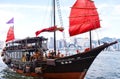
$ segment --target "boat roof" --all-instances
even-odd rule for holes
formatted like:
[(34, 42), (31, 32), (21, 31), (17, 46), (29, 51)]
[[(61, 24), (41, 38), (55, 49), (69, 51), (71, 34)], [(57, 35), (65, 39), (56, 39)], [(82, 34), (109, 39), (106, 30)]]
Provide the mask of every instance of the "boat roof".
[(44, 41), (49, 39), (43, 37), (43, 36), (40, 37), (28, 37), (24, 39), (20, 39), (9, 42), (6, 44), (13, 43), (27, 43), (25, 42), (30, 43), (35, 43), (37, 41)]

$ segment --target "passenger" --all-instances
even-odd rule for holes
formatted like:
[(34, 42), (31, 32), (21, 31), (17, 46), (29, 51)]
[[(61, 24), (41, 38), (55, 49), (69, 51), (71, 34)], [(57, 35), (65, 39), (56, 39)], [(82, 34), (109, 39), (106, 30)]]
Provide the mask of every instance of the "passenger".
[(46, 60), (48, 58), (46, 52), (43, 54), (43, 60)]
[(40, 57), (40, 53), (37, 49), (35, 52), (31, 57), (32, 60), (35, 60), (33, 59), (38, 60)]
[(26, 62), (26, 57), (23, 53), (22, 57), (21, 61), (22, 59), (22, 62)]
[(77, 49), (77, 51), (76, 49), (77, 54), (81, 52)]
[(51, 53), (52, 57), (53, 59), (55, 56), (55, 51), (53, 49)]
[(36, 50), (32, 56), (31, 57), (31, 61), (33, 61), (33, 66), (35, 72), (36, 65), (37, 67), (38, 61), (37, 60), (41, 59), (41, 54), (39, 50)]
[(48, 58), (51, 58), (52, 56), (51, 51), (49, 51), (48, 54)]
[(86, 48), (85, 51), (85, 52), (90, 51), (90, 48)]
[(64, 54), (61, 54), (61, 57), (64, 57)]
[(56, 56), (58, 58), (59, 58), (61, 53), (60, 53), (59, 49)]
[(27, 53), (26, 56), (26, 61), (29, 61), (31, 56), (31, 55)]

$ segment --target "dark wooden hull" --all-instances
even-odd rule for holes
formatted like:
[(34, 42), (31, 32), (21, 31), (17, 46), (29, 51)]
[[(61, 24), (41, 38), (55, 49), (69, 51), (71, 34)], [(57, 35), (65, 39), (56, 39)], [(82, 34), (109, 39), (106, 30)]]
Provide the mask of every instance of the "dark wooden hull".
[(46, 73), (42, 74), (30, 73), (23, 73), (23, 71), (21, 70), (16, 70), (17, 73), (27, 76), (40, 77), (42, 77), (50, 79), (84, 79), (86, 72), (74, 72), (70, 73), (72, 72), (60, 73)]
[[(108, 43), (100, 46), (89, 51), (77, 54), (70, 56), (65, 57), (56, 59), (54, 59), (51, 61), (50, 61), (51, 63), (46, 63), (46, 65), (43, 65), (42, 68), (42, 73), (28, 72), (30, 73), (24, 73), (23, 70), (17, 69), (14, 70), (17, 72), (23, 74), (27, 76), (35, 76), (48, 78), (57, 79), (84, 79), (85, 76), (90, 66), (100, 52), (109, 46), (114, 44), (118, 42), (111, 42), (113, 43)], [(51, 64), (52, 62), (54, 64)]]

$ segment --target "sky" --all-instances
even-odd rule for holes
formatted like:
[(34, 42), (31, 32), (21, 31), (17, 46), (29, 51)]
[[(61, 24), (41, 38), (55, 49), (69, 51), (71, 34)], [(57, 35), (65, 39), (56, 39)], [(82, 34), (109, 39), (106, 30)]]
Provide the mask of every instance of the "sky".
[[(13, 16), (14, 18), (14, 24), (15, 38), (20, 39), (28, 37), (32, 37), (35, 36), (35, 32), (43, 28), (50, 27), (52, 23), (51, 22), (51, 7), (50, 9), (51, 4), (51, 0), (1, 0), (0, 3), (0, 40), (5, 41), (6, 39), (7, 32), (10, 26), (11, 25), (5, 23), (10, 20)], [(93, 38), (95, 39), (99, 39), (104, 37), (119, 38), (120, 38), (120, 4), (120, 0), (93, 0), (97, 8), (101, 22), (101, 28), (96, 30), (97, 31), (93, 31)], [(69, 38), (69, 36), (67, 30), (69, 26), (69, 16), (70, 8), (76, 0), (60, 0), (60, 6), (63, 25), (65, 28), (65, 37), (68, 38)], [(39, 35), (40, 36), (44, 36), (49, 38), (50, 37), (54, 34), (52, 33), (46, 33), (46, 32)], [(56, 37), (57, 35), (57, 39), (59, 39), (63, 38), (63, 33), (59, 32), (57, 32)], [(56, 25), (61, 26), (58, 17), (59, 19), (58, 14), (56, 14), (57, 20)], [(89, 34), (83, 34), (81, 35), (77, 35), (77, 37), (85, 37)]]

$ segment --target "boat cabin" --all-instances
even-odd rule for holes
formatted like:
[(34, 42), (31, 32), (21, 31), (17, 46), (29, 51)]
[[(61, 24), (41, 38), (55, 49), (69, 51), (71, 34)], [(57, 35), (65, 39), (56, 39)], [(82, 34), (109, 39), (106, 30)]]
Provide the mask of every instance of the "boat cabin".
[[(10, 42), (6, 43), (4, 57), (4, 61), (9, 67), (14, 68), (20, 69), (24, 70), (25, 68), (25, 72), (26, 72), (30, 71), (32, 70), (28, 69), (28, 71), (26, 69), (26, 68), (30, 67), (29, 68), (33, 68), (32, 72), (33, 70), (35, 73), (35, 68), (37, 67), (41, 67), (41, 65), (46, 64), (46, 60), (45, 62), (44, 59), (43, 54), (48, 50), (47, 45), (47, 40), (49, 39), (42, 37), (33, 37), (31, 38), (29, 37), (24, 39), (18, 40), (17, 40)], [(36, 52), (39, 52), (40, 56), (40, 57), (41, 58), (36, 61), (34, 61), (32, 57), (33, 57), (34, 54), (36, 54)]]
[(31, 55), (36, 51), (34, 50), (39, 50), (43, 55), (43, 51), (44, 52), (48, 50), (47, 45), (47, 40), (49, 40), (43, 37), (37, 37), (29, 38), (28, 36), (28, 38), (20, 40), (16, 40), (11, 42), (6, 43), (6, 50), (8, 55), (12, 58), (17, 59), (21, 58), (23, 54), (27, 54)]

